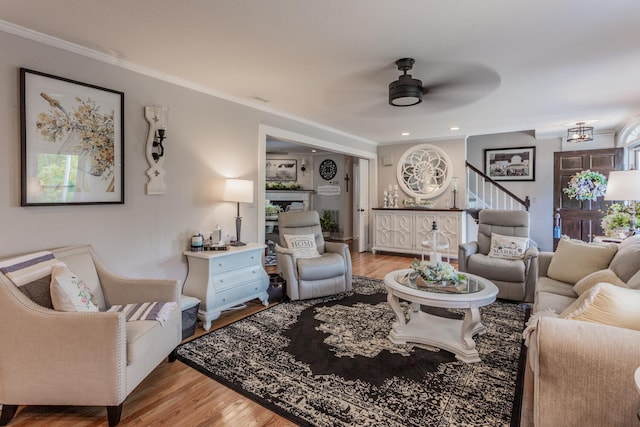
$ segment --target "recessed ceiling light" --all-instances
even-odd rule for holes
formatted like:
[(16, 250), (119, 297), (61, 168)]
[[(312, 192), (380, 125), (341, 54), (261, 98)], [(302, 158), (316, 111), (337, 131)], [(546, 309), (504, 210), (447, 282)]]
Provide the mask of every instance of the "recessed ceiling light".
[(453, 131), (460, 130), (460, 128), (456, 126), (454, 127), (450, 127), (450, 130)]
[(408, 132), (402, 132), (401, 135), (404, 136), (408, 136), (411, 134)]
[(316, 153), (318, 151), (316, 149), (312, 149), (311, 151), (312, 153)]

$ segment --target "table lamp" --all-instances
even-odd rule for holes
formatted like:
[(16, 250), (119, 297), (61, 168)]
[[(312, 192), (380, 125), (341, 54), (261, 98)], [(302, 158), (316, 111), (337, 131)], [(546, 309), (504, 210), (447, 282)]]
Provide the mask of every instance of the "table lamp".
[(640, 200), (640, 170), (625, 170), (623, 171), (611, 171), (609, 174), (606, 192), (604, 198), (606, 200), (631, 202), (629, 212), (631, 216), (630, 221), (630, 235), (636, 234), (636, 230), (635, 207), (635, 202)]
[(229, 244), (232, 246), (245, 246), (246, 243), (241, 242), (240, 236), (241, 228), (240, 203), (253, 203), (253, 181), (240, 179), (227, 179), (225, 183), (223, 199), (225, 201), (237, 203), (236, 230), (236, 241)]

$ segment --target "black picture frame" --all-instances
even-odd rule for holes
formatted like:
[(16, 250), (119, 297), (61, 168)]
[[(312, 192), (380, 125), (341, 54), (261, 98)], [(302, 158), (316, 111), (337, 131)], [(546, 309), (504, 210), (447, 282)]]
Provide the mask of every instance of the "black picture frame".
[(20, 67), (20, 85), (21, 103), (20, 108), (21, 130), (21, 206), (49, 206), (103, 204), (124, 204), (124, 93), (90, 84)]
[(484, 173), (495, 181), (535, 181), (535, 145), (528, 147), (508, 148), (484, 149), (485, 168)]
[(270, 182), (289, 181), (297, 181), (297, 159), (266, 159), (266, 181)]

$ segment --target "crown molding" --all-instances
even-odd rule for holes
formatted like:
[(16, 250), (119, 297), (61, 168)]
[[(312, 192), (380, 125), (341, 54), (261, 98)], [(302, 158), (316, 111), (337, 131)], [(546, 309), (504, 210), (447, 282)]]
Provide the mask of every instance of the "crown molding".
[(179, 77), (147, 67), (101, 52), (52, 36), (29, 29), (0, 19), (0, 31), (15, 35), (29, 40), (60, 49), (85, 57), (125, 69), (205, 94), (261, 111), (317, 128), (374, 146), (378, 146), (377, 142), (358, 136), (300, 117), (224, 93)]

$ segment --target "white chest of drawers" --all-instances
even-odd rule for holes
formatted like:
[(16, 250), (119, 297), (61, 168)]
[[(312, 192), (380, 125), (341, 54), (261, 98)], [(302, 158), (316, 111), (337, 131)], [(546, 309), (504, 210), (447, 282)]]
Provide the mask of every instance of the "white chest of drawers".
[(256, 298), (260, 299), (264, 305), (268, 306), (268, 295), (267, 290), (269, 282), (268, 276), (262, 265), (262, 254), (265, 246), (249, 242), (246, 246), (238, 247), (230, 247), (228, 251), (183, 252), (187, 257), (189, 269), (183, 290), (183, 294), (198, 298), (201, 302), (198, 316), (203, 322), (204, 329), (209, 330), (211, 326), (211, 321), (219, 317), (222, 311)]

